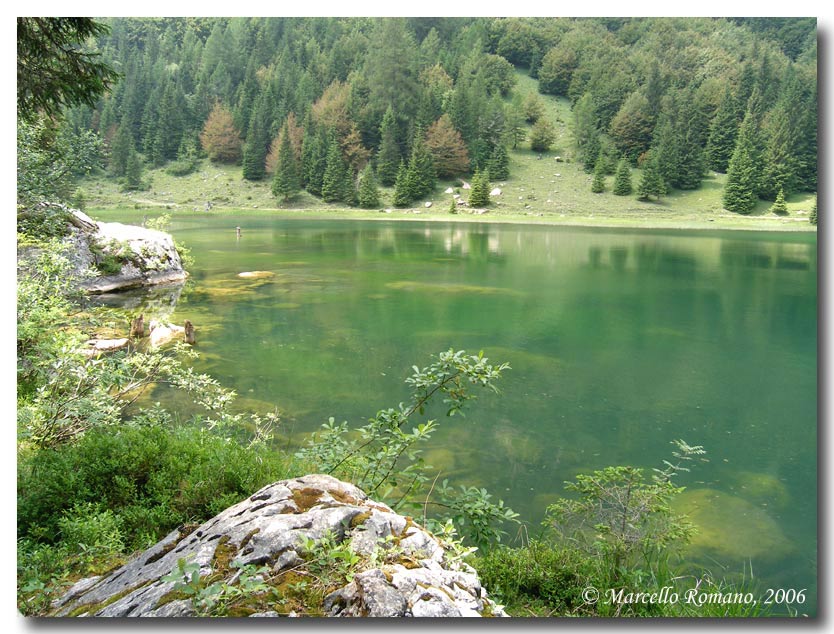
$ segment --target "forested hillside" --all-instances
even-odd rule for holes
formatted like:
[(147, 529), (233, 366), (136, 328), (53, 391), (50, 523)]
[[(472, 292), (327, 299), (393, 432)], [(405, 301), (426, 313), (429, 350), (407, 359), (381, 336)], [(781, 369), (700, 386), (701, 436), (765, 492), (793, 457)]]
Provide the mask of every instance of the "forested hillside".
[(816, 19), (606, 18), (128, 18), (103, 20), (111, 28), (93, 43), (103, 59), (123, 76), (93, 109), (82, 105), (67, 114), (68, 135), (97, 134), (102, 140), (101, 165), (127, 188), (142, 187), (142, 168), (166, 166), (172, 174), (187, 174), (203, 156), (215, 162), (242, 163), (244, 179), (269, 181), (278, 200), (291, 200), (302, 188), (328, 202), (376, 207), (376, 185), (395, 186), (394, 204), (405, 206), (432, 190), (437, 180), (487, 172), (492, 179), (508, 178), (507, 151), (528, 143), (534, 151), (547, 152), (553, 144), (553, 127), (535, 94), (524, 99), (514, 91), (517, 67), (537, 79), (540, 94), (568, 97), (573, 109), (574, 155), (589, 173), (613, 174), (622, 158), (658, 179), (638, 187), (636, 195), (649, 198), (674, 189), (697, 189), (708, 170), (727, 173), (724, 207), (746, 214), (759, 198), (771, 200), (817, 187), (817, 146)]

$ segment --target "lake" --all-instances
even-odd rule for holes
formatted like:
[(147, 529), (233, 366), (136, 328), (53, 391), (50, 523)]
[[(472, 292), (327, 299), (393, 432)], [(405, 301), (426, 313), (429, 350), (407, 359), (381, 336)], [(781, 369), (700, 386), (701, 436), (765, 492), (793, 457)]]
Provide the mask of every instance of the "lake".
[[(710, 459), (679, 479), (688, 489), (678, 500), (678, 510), (689, 512), (699, 531), (685, 557), (730, 580), (755, 577), (763, 587), (805, 589), (809, 600), (798, 611), (815, 614), (817, 561), (817, 248), (815, 233), (657, 231), (465, 223), (317, 220), (188, 216), (174, 219), (170, 232), (191, 248), (196, 266), (173, 314), (177, 323), (189, 318), (197, 328), (199, 367), (239, 393), (241, 407), (266, 410), (277, 406), (282, 418), (279, 440), (289, 446), (333, 416), (359, 426), (379, 410), (409, 398), (403, 381), (413, 365), (428, 365), (431, 354), (455, 347), (512, 365), (500, 383), (501, 395), (482, 393), (462, 418), (443, 419), (424, 457), (455, 484), (482, 485), (521, 514), (531, 535), (537, 534), (545, 507), (564, 493), (563, 483), (579, 473), (626, 463), (651, 470), (670, 457), (674, 438), (705, 446)], [(269, 271), (273, 276), (245, 279), (237, 276), (244, 271)]]

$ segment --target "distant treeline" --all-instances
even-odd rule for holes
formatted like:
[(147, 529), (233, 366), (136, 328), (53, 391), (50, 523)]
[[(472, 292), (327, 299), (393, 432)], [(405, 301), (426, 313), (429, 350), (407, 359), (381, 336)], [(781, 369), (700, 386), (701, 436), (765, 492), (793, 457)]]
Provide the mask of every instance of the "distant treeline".
[(816, 22), (814, 18), (123, 18), (103, 20), (111, 29), (94, 43), (104, 60), (122, 74), (122, 79), (94, 108), (76, 107), (66, 118), (76, 132), (95, 130), (109, 148), (107, 166), (114, 177), (123, 177), (136, 162), (186, 171), (203, 155), (215, 161), (242, 162), (245, 179), (273, 178), (273, 192), (288, 197), (300, 187), (327, 200), (357, 203), (356, 179), (360, 172), (387, 186), (409, 180), (404, 198), (416, 198), (438, 178), (489, 171), (492, 178), (508, 177), (507, 151), (528, 140), (540, 152), (552, 144), (541, 104), (515, 93), (515, 70), (520, 68), (538, 80), (539, 93), (569, 98), (573, 109), (574, 153), (590, 173), (601, 160), (611, 174), (622, 156), (638, 166), (651, 155), (668, 187), (693, 190), (710, 170), (729, 173), (749, 197), (773, 200), (780, 193), (817, 190), (817, 135)]

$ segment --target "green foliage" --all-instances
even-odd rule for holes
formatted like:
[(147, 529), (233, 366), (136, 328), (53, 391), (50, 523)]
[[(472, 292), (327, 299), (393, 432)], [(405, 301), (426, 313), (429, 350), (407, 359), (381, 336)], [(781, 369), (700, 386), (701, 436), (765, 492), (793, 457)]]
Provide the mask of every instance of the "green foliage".
[(788, 211), (783, 190), (780, 188), (776, 197), (775, 202), (771, 206), (768, 212), (776, 214), (783, 215), (788, 213)]
[[(413, 367), (414, 372), (406, 381), (413, 391), (408, 405), (381, 410), (365, 425), (353, 431), (346, 422), (337, 425), (332, 417), (300, 452), (298, 456), (317, 465), (322, 471), (353, 482), (367, 493), (389, 501), (394, 508), (413, 503), (429, 479), (418, 448), (430, 439), (438, 424), (433, 418), (418, 423), (412, 419), (424, 415), (432, 400), (441, 395), (447, 416), (462, 415), (466, 402), (475, 398), (468, 388), (475, 386), (496, 391), (494, 383), (509, 366), (505, 364), (493, 365), (482, 355), (468, 356), (462, 351), (450, 350), (439, 354), (436, 362), (424, 368)], [(500, 539), (502, 532), (495, 523), (515, 520), (517, 515), (500, 502), (493, 503), (484, 489), (462, 487), (459, 493), (444, 483), (439, 492), (440, 502), (430, 502), (450, 511), (457, 521), (468, 530), (468, 536), (478, 544)]]
[(817, 197), (815, 196), (811, 211), (809, 216), (809, 220), (810, 224), (816, 226), (818, 221), (817, 206)]
[(371, 164), (367, 164), (361, 173), (359, 178), (358, 199), (359, 205), (364, 208), (373, 208), (378, 207), (380, 203), (378, 189)]
[(99, 164), (102, 146), (101, 139), (93, 131), (86, 131), (76, 134), (64, 126), (60, 127), (45, 119), (36, 119), (31, 122), (18, 121), (17, 130), (17, 203), (28, 209), (41, 202), (59, 203), (70, 199), (73, 189), (73, 181), (76, 176), (87, 174)]
[(487, 207), (490, 203), (489, 193), (491, 190), (491, 186), (489, 180), (490, 176), (489, 172), (484, 172), (476, 171), (472, 180), (470, 193), (468, 203), (470, 207)]
[(327, 154), (326, 166), (322, 183), (322, 197), (325, 202), (343, 202), (349, 204), (354, 204), (356, 194), (350, 169), (343, 157), (337, 141), (334, 136), (330, 142)]
[(723, 198), (724, 207), (731, 212), (746, 214), (750, 212), (756, 204), (758, 183), (760, 172), (758, 168), (759, 163), (757, 150), (755, 144), (756, 125), (753, 115), (748, 112), (743, 123), (729, 164), (726, 183)]
[[(274, 196), (281, 199), (286, 202), (295, 196), (301, 190), (301, 183), (299, 175), (299, 171), (294, 152), (291, 143), (290, 135), (287, 131), (282, 137), (282, 141), (279, 149), (278, 160), (273, 177), (272, 185), (271, 189)], [(325, 180), (328, 187), (330, 186), (329, 181)]]
[[(249, 446), (193, 426), (172, 427), (170, 417), (159, 409), (149, 409), (128, 424), (90, 431), (76, 442), (24, 455), (19, 464), (18, 483), (18, 536), (41, 543), (63, 544), (73, 549), (78, 545), (68, 533), (61, 532), (63, 517), (71, 517), (73, 522), (90, 521), (100, 526), (117, 526), (127, 548), (145, 548), (182, 523), (206, 520), (270, 482), (295, 475), (296, 466), (291, 459), (260, 444)], [(87, 530), (79, 523), (75, 531)], [(80, 541), (91, 546), (89, 538)]]
[(100, 54), (81, 48), (88, 39), (108, 32), (110, 28), (89, 18), (73, 17), (17, 17), (17, 111), (20, 118), (29, 122), (41, 114), (51, 118), (59, 116), (65, 107), (82, 104), (94, 106), (99, 97), (120, 77), (111, 67), (99, 60)]
[(535, 122), (530, 132), (530, 145), (532, 151), (539, 152), (545, 152), (549, 151), (556, 139), (555, 128), (546, 118), (540, 117)]
[(402, 159), (396, 137), (396, 122), (394, 112), (389, 106), (385, 113), (381, 123), (380, 132), (381, 141), (377, 155), (377, 173), (381, 184), (387, 186), (391, 186), (395, 184), (397, 176), (398, 167)]
[(497, 180), (504, 180), (510, 177), (509, 162), (509, 156), (506, 147), (500, 143), (496, 145), (488, 164), (488, 171), (491, 178)]
[(624, 158), (619, 161), (616, 172), (613, 190), (613, 194), (620, 196), (630, 195), (633, 191), (633, 188), (631, 178), (631, 170), (628, 161)]
[(594, 193), (601, 193), (605, 191), (605, 161), (601, 152), (595, 164), (594, 175), (591, 186), (591, 191)]
[(511, 616), (595, 616), (594, 606), (587, 603), (582, 596), (582, 590), (589, 585), (593, 585), (599, 565), (594, 559), (576, 549), (558, 547), (544, 541), (532, 541), (527, 545), (519, 548), (497, 547), (482, 553), (471, 562), (476, 569), (482, 582), (494, 600), (504, 605)]
[(660, 197), (668, 192), (658, 167), (658, 159), (654, 152), (650, 151), (643, 162), (641, 179), (637, 189), (638, 199), (643, 200), (648, 200), (652, 196)]
[(563, 544), (573, 544), (589, 554), (602, 558), (610, 570), (612, 583), (640, 565), (652, 566), (664, 564), (670, 549), (687, 542), (694, 528), (684, 517), (675, 515), (669, 507), (670, 500), (683, 489), (672, 484), (672, 479), (681, 472), (690, 470), (684, 465), (705, 454), (702, 447), (689, 445), (682, 441), (673, 441), (677, 448), (673, 453), (676, 463), (664, 461), (664, 470), (656, 469), (652, 479), (647, 481), (641, 469), (627, 466), (612, 467), (576, 476), (575, 482), (566, 483), (566, 488), (576, 494), (576, 498), (561, 500), (547, 507), (545, 524)]

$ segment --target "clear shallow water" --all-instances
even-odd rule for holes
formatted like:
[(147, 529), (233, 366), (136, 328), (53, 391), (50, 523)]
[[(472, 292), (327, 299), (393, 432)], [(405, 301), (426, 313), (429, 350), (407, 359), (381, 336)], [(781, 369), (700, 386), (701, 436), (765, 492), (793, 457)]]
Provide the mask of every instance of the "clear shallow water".
[[(174, 221), (172, 233), (191, 248), (196, 264), (176, 310), (175, 320), (191, 319), (197, 328), (200, 367), (239, 393), (242, 407), (279, 408), (289, 443), (333, 416), (359, 426), (379, 409), (408, 398), (404, 380), (412, 364), (427, 365), (430, 354), (452, 347), (510, 363), (498, 396), (483, 393), (463, 419), (444, 419), (425, 457), (455, 483), (483, 485), (523, 515), (535, 535), (545, 506), (564, 492), (563, 483), (579, 473), (621, 463), (653, 468), (670, 456), (673, 438), (705, 446), (710, 460), (679, 481), (688, 487), (679, 504), (701, 529), (686, 557), (732, 580), (752, 571), (764, 587), (806, 589), (809, 599), (799, 611), (814, 614), (816, 601), (817, 445), (816, 239), (813, 234), (609, 230), (512, 225), (189, 217)], [(242, 271), (269, 271), (272, 277), (241, 279)]]

